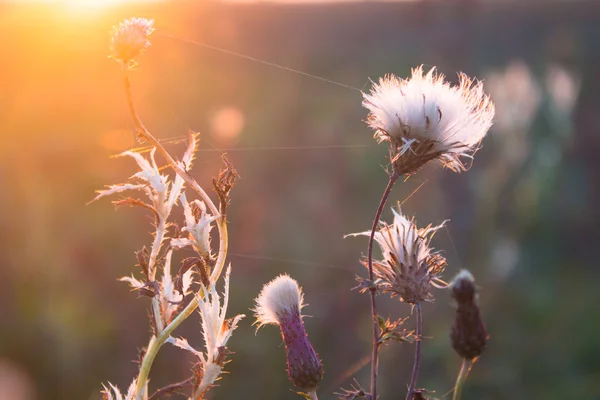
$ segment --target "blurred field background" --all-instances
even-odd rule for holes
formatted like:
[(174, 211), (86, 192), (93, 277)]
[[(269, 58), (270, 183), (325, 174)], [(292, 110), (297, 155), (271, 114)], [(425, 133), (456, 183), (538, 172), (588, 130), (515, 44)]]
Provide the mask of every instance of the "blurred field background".
[[(188, 128), (201, 132), (201, 150), (193, 174), (206, 188), (220, 167), (220, 149), (225, 149), (241, 175), (230, 209), (232, 283), (229, 315), (248, 314), (228, 346), (235, 354), (219, 387), (210, 392), (210, 399), (296, 399), (285, 371), (285, 352), (278, 329), (268, 326), (255, 335), (250, 308), (262, 285), (280, 273), (290, 273), (305, 289), (308, 332), (326, 367), (319, 395), (326, 399), (355, 376), (368, 388), (370, 342), (369, 301), (352, 290), (355, 273), (366, 274), (357, 259), (366, 251), (367, 238), (342, 238), (344, 234), (368, 229), (387, 179), (384, 169), (387, 146), (377, 146), (364, 122), (360, 91), (386, 72), (407, 76), (412, 66), (436, 66), (454, 81), (459, 70), (482, 79), (497, 107), (496, 122), (468, 173), (457, 175), (433, 165), (396, 187), (389, 205), (406, 200), (402, 207), (422, 225), (452, 220), (432, 241), (448, 258), (447, 280), (462, 268), (470, 268), (481, 287), (480, 303), (491, 337), (489, 347), (471, 374), (464, 399), (600, 399), (600, 297), (597, 246), (600, 241), (600, 1), (437, 1), (291, 4), (170, 1), (87, 9), (56, 4), (0, 2), (0, 132), (2, 136), (0, 172), (0, 398), (9, 400), (56, 399), (99, 399), (100, 383), (110, 381), (125, 389), (136, 373), (137, 352), (148, 341), (147, 302), (115, 279), (136, 270), (134, 252), (150, 242), (151, 218), (138, 209), (114, 210), (108, 199), (86, 206), (102, 186), (123, 181), (136, 171), (133, 161), (108, 157), (135, 145), (118, 65), (107, 57), (110, 27), (128, 16), (155, 18), (153, 44), (133, 74), (134, 92), (141, 116), (152, 133), (164, 139), (184, 135)], [(448, 335), (454, 312), (448, 292), (438, 291), (436, 303), (424, 306), (426, 340), (419, 384), (442, 398), (451, 388), (461, 361), (451, 350)], [(412, 345), (386, 345), (379, 372), (382, 398), (404, 398), (412, 361)], [(165, 345), (150, 376), (153, 389), (187, 377), (192, 360), (187, 354)], [(355, 88), (348, 88), (183, 41), (187, 39), (299, 70)], [(177, 331), (199, 347), (202, 343), (197, 315)], [(409, 312), (407, 305), (381, 299), (381, 315), (402, 316)], [(167, 148), (180, 155), (184, 145), (175, 143)]]

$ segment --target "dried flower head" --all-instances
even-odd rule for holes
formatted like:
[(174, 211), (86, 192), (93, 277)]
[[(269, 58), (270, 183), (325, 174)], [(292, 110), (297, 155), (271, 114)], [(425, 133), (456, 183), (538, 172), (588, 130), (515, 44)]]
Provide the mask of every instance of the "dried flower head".
[[(394, 222), (391, 226), (380, 220), (380, 228), (375, 233), (374, 238), (381, 248), (383, 255), (383, 260), (373, 262), (373, 272), (380, 282), (379, 285), (384, 291), (398, 296), (400, 300), (411, 304), (415, 304), (424, 301), (433, 301), (431, 286), (438, 287), (439, 276), (445, 268), (446, 262), (444, 257), (430, 247), (430, 241), (436, 231), (444, 225), (444, 223), (434, 227), (430, 224), (425, 228), (417, 228), (414, 220), (409, 220), (400, 213), (392, 209), (394, 216)], [(354, 236), (361, 235), (370, 236), (370, 231), (347, 235)], [(367, 266), (366, 259), (363, 263)]]
[(436, 159), (455, 172), (459, 172), (466, 169), (459, 157), (471, 157), (478, 148), (481, 141), (491, 126), (494, 115), (494, 106), (489, 97), (484, 93), (482, 83), (473, 81), (461, 72), (459, 86), (452, 86), (444, 80), (444, 76), (435, 72), (434, 67), (425, 75), (421, 67), (412, 70), (411, 79), (402, 79), (392, 75), (386, 76), (373, 85), (370, 94), (364, 94), (363, 105), (369, 110), (368, 123), (375, 131), (374, 137), (380, 142), (385, 141), (390, 142), (390, 155), (393, 166), (402, 174), (410, 174), (415, 172), (427, 162)]
[(149, 35), (154, 31), (153, 25), (154, 21), (143, 18), (131, 18), (124, 21), (113, 27), (111, 45), (110, 44), (111, 57), (127, 66), (133, 65), (137, 56), (143, 53), (144, 50), (152, 44), (148, 39)]
[(481, 319), (479, 308), (476, 302), (476, 288), (473, 276), (468, 270), (462, 270), (454, 279), (450, 285), (452, 295), (458, 304), (455, 320), (451, 332), (451, 339), (452, 345), (456, 352), (463, 358), (469, 360), (479, 356), (484, 350), (486, 346), (488, 337), (485, 325)]
[(266, 324), (272, 324), (279, 325), (286, 347), (288, 371), (289, 377), (296, 387), (307, 392), (315, 391), (323, 376), (322, 363), (309, 340), (302, 319), (301, 310), (304, 306), (302, 292), (296, 281), (287, 275), (281, 275), (264, 286), (256, 300), (255, 314), (259, 328)]

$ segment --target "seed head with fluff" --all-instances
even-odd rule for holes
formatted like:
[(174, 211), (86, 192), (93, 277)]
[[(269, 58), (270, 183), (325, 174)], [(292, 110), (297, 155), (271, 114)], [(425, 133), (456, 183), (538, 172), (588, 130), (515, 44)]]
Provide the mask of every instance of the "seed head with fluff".
[(412, 76), (408, 79), (402, 79), (392, 75), (387, 75), (374, 84), (369, 94), (364, 94), (363, 105), (369, 110), (368, 123), (375, 131), (375, 137), (379, 142), (386, 141), (390, 143), (390, 153), (394, 167), (403, 174), (412, 174), (429, 161), (437, 159), (445, 166), (456, 172), (466, 169), (460, 157), (471, 158), (491, 126), (494, 115), (494, 106), (489, 97), (484, 93), (482, 83), (475, 81), (463, 74), (459, 74), (459, 83), (456, 87), (445, 82), (443, 74), (437, 74), (434, 67), (426, 75), (421, 67), (412, 70)]

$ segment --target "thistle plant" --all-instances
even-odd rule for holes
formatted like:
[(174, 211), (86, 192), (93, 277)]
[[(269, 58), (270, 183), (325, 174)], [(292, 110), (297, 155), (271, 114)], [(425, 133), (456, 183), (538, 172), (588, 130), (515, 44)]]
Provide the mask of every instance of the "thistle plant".
[[(151, 45), (149, 38), (154, 30), (152, 20), (132, 17), (113, 28), (110, 57), (117, 61), (121, 68), (127, 103), (140, 142), (149, 144), (150, 150), (147, 156), (134, 150), (122, 152), (119, 156), (132, 158), (139, 168), (126, 183), (111, 185), (99, 191), (95, 199), (132, 192), (142, 193), (142, 197), (122, 197), (112, 202), (117, 206), (135, 206), (151, 212), (154, 217), (154, 236), (149, 248), (144, 247), (135, 254), (141, 271), (121, 279), (142, 297), (150, 298), (151, 337), (141, 355), (139, 371), (124, 395), (111, 383), (104, 387), (104, 398), (108, 400), (149, 400), (176, 393), (188, 393), (189, 399), (202, 399), (221, 376), (228, 361), (227, 344), (243, 315), (227, 318), (231, 264), (223, 274), (228, 250), (227, 211), (237, 174), (230, 162), (223, 156), (225, 167), (212, 182), (218, 200), (216, 204), (190, 174), (197, 148), (198, 134), (189, 132), (187, 149), (177, 161), (145, 127), (134, 104), (130, 76), (143, 52)], [(358, 278), (360, 292), (369, 292), (373, 334), (371, 360), (370, 391), (363, 389), (358, 382), (338, 395), (343, 399), (363, 397), (376, 400), (379, 350), (386, 341), (415, 343), (415, 355), (406, 400), (424, 399), (426, 390), (416, 388), (421, 354), (422, 328), (422, 303), (435, 301), (434, 289), (450, 288), (458, 306), (451, 337), (453, 347), (463, 360), (453, 397), (458, 400), (469, 369), (486, 346), (487, 334), (476, 303), (476, 289), (472, 275), (464, 270), (448, 286), (441, 277), (446, 265), (445, 257), (431, 246), (432, 237), (445, 223), (418, 228), (414, 218), (409, 219), (398, 209), (391, 224), (381, 221), (382, 213), (396, 181), (402, 176), (410, 176), (433, 160), (455, 172), (467, 171), (464, 158), (471, 160), (492, 123), (494, 107), (481, 84), (460, 73), (458, 86), (451, 86), (434, 68), (425, 73), (421, 67), (413, 70), (409, 80), (389, 75), (379, 80), (364, 97), (363, 105), (369, 110), (368, 125), (374, 129), (375, 140), (389, 143), (389, 179), (380, 201), (370, 230), (347, 236), (369, 236), (367, 255), (362, 262), (368, 271), (368, 279)], [(317, 390), (323, 377), (323, 364), (307, 336), (303, 321), (304, 296), (297, 282), (287, 275), (281, 275), (264, 286), (256, 300), (254, 311), (258, 327), (269, 324), (279, 326), (286, 348), (288, 377), (306, 398), (317, 399)], [(193, 354), (197, 360), (188, 379), (159, 389), (149, 396), (149, 376), (156, 354), (166, 342)], [(416, 317), (415, 331), (404, 328), (405, 317), (393, 321), (378, 316), (376, 294), (387, 294), (409, 304)], [(202, 350), (195, 349), (186, 338), (174, 336), (174, 332), (197, 308), (199, 312), (204, 345)], [(194, 255), (181, 260), (178, 269), (172, 266), (180, 249), (193, 251)], [(382, 252), (381, 260), (373, 260), (373, 244), (376, 240)], [(184, 220), (176, 224), (173, 209), (181, 207)], [(211, 239), (215, 225), (219, 240), (216, 249)], [(162, 157), (168, 168), (159, 167), (156, 156)], [(220, 295), (217, 286), (223, 275), (223, 291)]]
[(256, 300), (255, 310), (257, 329), (266, 324), (278, 325), (285, 343), (289, 378), (297, 388), (301, 390), (309, 399), (317, 399), (316, 390), (323, 376), (323, 369), (321, 361), (310, 342), (303, 323), (301, 311), (305, 305), (302, 291), (295, 280), (286, 275), (281, 275), (265, 285)]
[[(224, 294), (220, 297), (216, 288), (224, 267), (228, 241), (226, 219), (226, 213), (237, 174), (224, 156), (225, 169), (212, 181), (219, 200), (218, 207), (189, 173), (197, 147), (197, 135), (190, 132), (188, 146), (180, 161), (176, 161), (153, 135), (144, 127), (134, 105), (129, 74), (137, 64), (137, 59), (150, 44), (149, 36), (153, 31), (153, 21), (142, 18), (133, 18), (123, 22), (114, 28), (111, 44), (111, 57), (121, 65), (128, 107), (134, 121), (139, 141), (150, 143), (151, 149), (147, 158), (135, 151), (127, 151), (119, 155), (133, 158), (139, 169), (126, 183), (111, 185), (100, 191), (94, 200), (107, 196), (134, 191), (142, 192), (148, 198), (125, 197), (112, 202), (117, 206), (127, 205), (141, 207), (154, 215), (154, 238), (149, 250), (146, 246), (135, 254), (142, 274), (121, 278), (142, 296), (150, 298), (152, 335), (141, 357), (139, 371), (124, 397), (117, 387), (111, 384), (104, 387), (104, 399), (146, 400), (165, 394), (178, 393), (188, 386), (192, 387), (189, 399), (201, 399), (220, 377), (227, 362), (228, 353), (226, 345), (243, 314), (230, 319), (226, 318), (229, 290), (230, 265), (224, 277)], [(190, 378), (158, 390), (150, 397), (148, 388), (149, 374), (154, 360), (160, 348), (167, 342), (191, 352), (199, 358)], [(200, 312), (204, 351), (195, 350), (185, 338), (177, 338), (171, 335), (197, 308)], [(183, 259), (175, 274), (172, 266), (175, 250), (189, 248), (195, 252), (195, 256)], [(179, 235), (171, 212), (177, 205), (183, 207), (184, 226)], [(165, 159), (174, 176), (163, 173), (156, 160), (157, 152)], [(210, 234), (214, 224), (218, 228), (219, 246), (217, 251), (213, 251)], [(199, 198), (189, 201), (184, 189), (186, 185)]]
[[(379, 143), (386, 141), (389, 145), (389, 158), (391, 169), (388, 182), (376, 211), (371, 230), (362, 234), (369, 236), (366, 263), (369, 275), (367, 280), (359, 278), (360, 288), (370, 294), (373, 335), (371, 361), (370, 398), (377, 399), (377, 381), (380, 340), (381, 319), (377, 313), (376, 296), (377, 292), (387, 292), (412, 305), (416, 314), (416, 339), (414, 363), (406, 400), (412, 400), (415, 392), (420, 360), (422, 329), (421, 302), (434, 300), (429, 288), (444, 284), (438, 275), (444, 270), (445, 261), (441, 255), (430, 251), (428, 236), (441, 227), (419, 229), (399, 213), (395, 213), (394, 225), (389, 226), (379, 220), (394, 185), (400, 176), (411, 176), (430, 161), (436, 161), (455, 172), (468, 170), (462, 158), (472, 159), (482, 140), (491, 126), (494, 114), (494, 105), (483, 90), (483, 85), (460, 73), (457, 87), (445, 82), (443, 75), (436, 73), (435, 67), (425, 74), (421, 67), (412, 70), (412, 78), (402, 79), (390, 74), (380, 79), (364, 97), (363, 105), (369, 110), (368, 125), (375, 130), (374, 137)], [(383, 251), (384, 261), (373, 262), (373, 243), (376, 239)]]
[(462, 358), (462, 365), (455, 386), (453, 394), (453, 400), (459, 400), (461, 396), (462, 390), (468, 374), (476, 360), (485, 349), (487, 343), (488, 337), (487, 331), (485, 325), (481, 319), (479, 308), (477, 304), (477, 296), (475, 283), (473, 275), (467, 270), (462, 270), (453, 280), (449, 287), (456, 302), (457, 307), (455, 320), (452, 327), (450, 336), (452, 345), (457, 354)]

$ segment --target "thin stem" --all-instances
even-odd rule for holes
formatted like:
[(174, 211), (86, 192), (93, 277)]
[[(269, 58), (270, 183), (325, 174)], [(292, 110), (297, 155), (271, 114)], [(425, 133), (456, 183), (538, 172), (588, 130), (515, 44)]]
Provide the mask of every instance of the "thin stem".
[[(148, 269), (149, 273), (148, 279), (151, 282), (155, 280), (156, 272), (156, 263), (165, 234), (166, 228), (166, 223), (165, 219), (161, 217), (158, 222), (156, 229), (154, 242), (151, 250)], [(156, 296), (152, 298), (152, 306), (156, 329), (158, 333), (164, 328), (161, 315), (160, 302)]]
[[(370, 291), (371, 308), (373, 328), (373, 338), (371, 362), (371, 369), (370, 392), (373, 400), (377, 399), (376, 387), (377, 385), (378, 363), (379, 337), (379, 326), (376, 302), (376, 293), (377, 289), (373, 286)], [(379, 221), (388, 198), (395, 183), (400, 176), (399, 170), (394, 168), (382, 197), (374, 218), (368, 245), (368, 253), (367, 257), (368, 261), (369, 276), (369, 280), (374, 283), (373, 262), (372, 257), (374, 237)]]
[(150, 281), (154, 281), (156, 276), (156, 262), (164, 239), (166, 228), (166, 223), (165, 218), (161, 217), (158, 222), (156, 228), (155, 234), (155, 238), (151, 250), (149, 260), (149, 274), (148, 278)]
[(142, 400), (147, 398), (147, 381), (152, 364), (160, 348), (170, 336), (171, 333), (186, 319), (191, 315), (198, 306), (198, 299), (194, 296), (193, 300), (185, 307), (180, 314), (155, 337), (151, 339), (141, 364), (140, 371), (137, 379), (136, 392), (136, 400)]
[[(182, 166), (176, 162), (157, 139), (146, 129), (141, 120), (134, 105), (130, 79), (127, 67), (124, 66), (123, 74), (124, 78), (124, 82), (129, 109), (137, 129), (138, 134), (153, 145), (165, 159), (169, 165), (203, 200), (208, 206), (214, 215), (221, 215), (211, 198), (207, 194)], [(210, 276), (218, 279), (225, 263), (225, 258), (227, 250), (227, 236), (225, 218), (221, 216), (217, 225), (219, 232), (220, 242), (219, 251), (214, 271), (218, 271), (218, 273)], [(210, 281), (216, 283), (216, 279)]]
[(472, 366), (475, 363), (471, 360), (463, 359), (462, 361), (461, 368), (458, 375), (454, 389), (453, 394), (453, 400), (460, 400), (462, 392), (462, 389)]
[(309, 396), (311, 400), (318, 400), (318, 397), (316, 391), (312, 391), (307, 393)]
[(219, 211), (211, 199), (206, 193), (181, 165), (176, 162), (157, 139), (146, 129), (141, 120), (134, 105), (131, 87), (131, 83), (127, 67), (124, 67), (124, 81), (129, 109), (135, 124), (139, 135), (146, 140), (159, 151), (159, 152), (165, 159), (169, 165), (178, 175), (182, 177), (187, 184), (207, 203), (211, 211), (214, 215), (218, 215)]
[(415, 352), (414, 361), (409, 390), (407, 394), (406, 400), (411, 400), (414, 392), (418, 376), (418, 372), (420, 364), (421, 347), (422, 333), (422, 316), (421, 303), (417, 303), (415, 306), (417, 322), (416, 327), (416, 333), (417, 341), (415, 347)]
[(222, 215), (217, 222), (219, 233), (220, 242), (219, 247), (219, 252), (216, 263), (210, 278), (210, 282), (216, 282), (220, 276), (224, 267), (225, 263), (225, 257), (227, 253), (228, 249), (228, 233), (226, 216)]
[[(208, 195), (180, 164), (176, 162), (157, 139), (146, 129), (141, 120), (134, 105), (130, 79), (127, 66), (123, 65), (123, 76), (128, 106), (139, 135), (155, 147), (171, 167), (204, 201), (214, 215), (220, 215), (217, 225), (220, 239), (219, 250), (215, 267), (211, 276), (211, 283), (216, 283), (224, 267), (228, 246), (228, 237), (226, 219), (219, 211)], [(147, 381), (152, 364), (160, 348), (166, 341), (174, 330), (198, 308), (198, 301), (195, 297), (162, 331), (158, 332), (158, 336), (152, 338), (144, 355), (137, 380), (136, 391), (136, 400), (144, 400), (148, 398)]]

